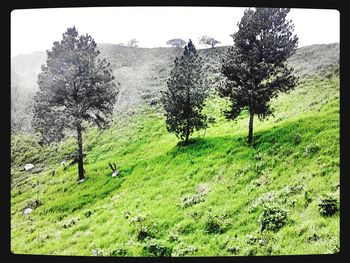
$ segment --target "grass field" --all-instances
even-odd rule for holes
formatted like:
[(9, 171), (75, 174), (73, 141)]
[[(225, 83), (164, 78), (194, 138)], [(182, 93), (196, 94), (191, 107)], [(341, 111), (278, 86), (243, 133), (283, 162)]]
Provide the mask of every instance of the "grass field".
[[(100, 131), (95, 128), (88, 128), (84, 138), (86, 182), (77, 184), (77, 165), (63, 167), (61, 163), (64, 157), (75, 150), (75, 139), (71, 138), (54, 147), (39, 147), (36, 139), (29, 135), (17, 135), (12, 137), (11, 198), (11, 251), (16, 254), (134, 256), (203, 256), (329, 254), (339, 251), (339, 212), (332, 216), (327, 217), (320, 215), (318, 203), (324, 194), (335, 196), (339, 204), (339, 147), (339, 75), (303, 77), (296, 89), (289, 94), (284, 94), (272, 102), (275, 116), (261, 122), (255, 117), (253, 147), (247, 147), (246, 140), (248, 129), (248, 115), (245, 111), (235, 122), (227, 122), (220, 113), (226, 103), (214, 96), (210, 98), (205, 109), (206, 113), (216, 118), (216, 122), (205, 131), (192, 134), (190, 146), (182, 147), (176, 137), (166, 131), (164, 117), (156, 108), (144, 105), (133, 114), (116, 117), (108, 130)], [(282, 226), (278, 230), (261, 229), (260, 221), (262, 212), (269, 207), (276, 207), (285, 215)], [(116, 162), (122, 174), (118, 177), (112, 178), (108, 161)], [(26, 162), (31, 162), (36, 166), (33, 172), (25, 172), (22, 168)], [(35, 209), (30, 215), (23, 215), (23, 210), (30, 205)]]

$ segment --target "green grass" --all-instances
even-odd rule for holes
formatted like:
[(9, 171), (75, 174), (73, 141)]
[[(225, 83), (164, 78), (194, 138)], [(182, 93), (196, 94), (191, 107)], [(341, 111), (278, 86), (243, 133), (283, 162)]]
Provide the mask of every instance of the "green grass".
[[(167, 132), (162, 114), (147, 106), (142, 107), (135, 114), (115, 118), (109, 130), (101, 131), (90, 127), (84, 135), (86, 182), (77, 184), (77, 166), (70, 166), (65, 169), (60, 163), (63, 158), (75, 149), (74, 137), (54, 147), (38, 148), (35, 138), (29, 135), (13, 136), (12, 142), (11, 251), (17, 254), (74, 255), (119, 255), (138, 256), (162, 253), (179, 256), (270, 255), (322, 254), (334, 253), (339, 245), (339, 212), (331, 217), (322, 217), (316, 204), (323, 194), (332, 194), (339, 200), (339, 76), (325, 78), (317, 76), (303, 79), (295, 90), (271, 102), (276, 114), (263, 122), (255, 118), (253, 147), (247, 147), (248, 117), (244, 112), (235, 122), (227, 122), (220, 113), (225, 106), (224, 102), (215, 96), (208, 101), (205, 111), (216, 119), (216, 123), (204, 131), (192, 134), (190, 145), (183, 147), (178, 145), (179, 141), (174, 135)], [(258, 220), (264, 205), (269, 203), (276, 204), (288, 211), (286, 224), (278, 231), (260, 231)], [(39, 200), (43, 203), (28, 216), (21, 215), (30, 200)], [(30, 161), (43, 168), (43, 172), (33, 173), (21, 171), (25, 163)], [(112, 178), (108, 161), (116, 162), (122, 174), (118, 177)], [(184, 200), (190, 200), (185, 207)]]

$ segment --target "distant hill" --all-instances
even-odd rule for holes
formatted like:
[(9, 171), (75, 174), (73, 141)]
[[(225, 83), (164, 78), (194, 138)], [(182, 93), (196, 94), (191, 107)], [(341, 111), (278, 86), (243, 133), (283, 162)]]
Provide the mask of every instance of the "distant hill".
[[(115, 108), (117, 112), (124, 112), (145, 100), (150, 103), (157, 103), (160, 90), (164, 88), (170, 72), (173, 61), (177, 55), (181, 54), (182, 50), (174, 48), (133, 48), (110, 44), (97, 44), (101, 53), (100, 56), (107, 59), (111, 64), (116, 79), (121, 85), (120, 95)], [(33, 94), (38, 90), (37, 77), (40, 72), (41, 65), (45, 63), (46, 57), (46, 52), (36, 52), (32, 54), (15, 56), (11, 61), (11, 87), (17, 86), (16, 93), (11, 92), (12, 96), (20, 96), (26, 99), (18, 104), (14, 103), (12, 106), (14, 112), (21, 116), (21, 123), (16, 124), (21, 128), (19, 130), (26, 131), (31, 130), (29, 126), (31, 115), (29, 107)], [(295, 73), (300, 76), (324, 73), (330, 70), (335, 70), (339, 64), (339, 43), (314, 45), (299, 48), (295, 55), (289, 59), (290, 63), (295, 69)], [(229, 48), (225, 46), (212, 49), (201, 49), (197, 52), (203, 57), (205, 70), (207, 77), (214, 79), (220, 75), (219, 71), (221, 58), (222, 54)]]
[(324, 74), (330, 71), (337, 70), (339, 65), (340, 57), (339, 43), (333, 43), (331, 44), (317, 44), (303, 47), (298, 49), (295, 55), (292, 56), (289, 61), (291, 65), (295, 70), (295, 74), (299, 75), (299, 76), (318, 73)]

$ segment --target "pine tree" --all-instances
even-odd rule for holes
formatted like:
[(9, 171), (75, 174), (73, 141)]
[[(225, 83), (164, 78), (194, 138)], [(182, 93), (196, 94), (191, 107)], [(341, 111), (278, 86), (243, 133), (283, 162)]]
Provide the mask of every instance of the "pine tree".
[(59, 42), (54, 42), (52, 50), (47, 52), (47, 59), (46, 64), (42, 66), (41, 72), (38, 77), (39, 90), (34, 98), (34, 113), (32, 124), (35, 131), (40, 133), (42, 137), (42, 142), (48, 144), (62, 140), (66, 134), (66, 130), (72, 130), (76, 132), (77, 140), (78, 181), (84, 178), (83, 160), (82, 133), (84, 129), (84, 123), (89, 122), (95, 122), (100, 128), (104, 128), (108, 123), (108, 119), (112, 114), (118, 92), (118, 85), (114, 81), (114, 77), (107, 61), (98, 59), (99, 52), (95, 41), (88, 34), (79, 36), (75, 27), (68, 29), (63, 35), (63, 39)]
[(256, 10), (246, 9), (242, 18), (238, 25), (239, 29), (233, 36), (234, 44), (224, 56), (221, 70), (226, 79), (224, 85), (219, 88), (219, 94), (223, 97), (228, 97), (231, 103), (230, 109), (224, 113), (229, 120), (235, 119), (244, 109), (248, 109), (250, 117), (249, 124), (248, 144), (251, 145), (253, 137), (253, 122), (254, 114), (257, 114), (260, 120), (264, 118), (272, 113), (269, 103), (272, 98), (277, 97), (280, 92), (288, 92), (296, 86), (297, 78), (291, 74), (293, 69), (287, 67), (286, 60), (296, 51), (298, 40), (297, 36), (292, 36), (294, 27), (291, 20), (285, 19), (290, 10), (286, 8), (256, 8)]
[(208, 95), (208, 89), (203, 79), (202, 68), (202, 58), (198, 54), (191, 40), (186, 44), (184, 50), (182, 57), (176, 57), (174, 61), (174, 68), (172, 69), (170, 78), (167, 83), (167, 90), (163, 92), (161, 100), (165, 111), (167, 130), (174, 133), (179, 138), (183, 140), (185, 145), (187, 145), (189, 141), (189, 136), (193, 133), (194, 129), (198, 130), (206, 127), (207, 123), (207, 117), (203, 114), (201, 112), (204, 105), (204, 101)]

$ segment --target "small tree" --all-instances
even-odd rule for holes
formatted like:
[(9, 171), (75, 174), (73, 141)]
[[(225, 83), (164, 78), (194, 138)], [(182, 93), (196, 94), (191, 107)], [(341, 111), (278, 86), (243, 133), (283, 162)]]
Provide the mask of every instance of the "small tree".
[(114, 106), (118, 92), (117, 86), (113, 80), (114, 78), (108, 62), (98, 59), (99, 51), (97, 50), (95, 41), (88, 34), (79, 36), (75, 27), (68, 29), (63, 35), (63, 39), (59, 42), (54, 42), (52, 50), (47, 52), (47, 58), (46, 65), (42, 65), (42, 70), (38, 77), (39, 90), (34, 98), (34, 116), (32, 122), (34, 129), (42, 135), (42, 139), (44, 143), (51, 143), (55, 141), (59, 141), (64, 138), (66, 129), (75, 130), (77, 135), (77, 156), (79, 180), (84, 179), (82, 138), (83, 126), (83, 121), (94, 122), (101, 128), (106, 127), (108, 117), (112, 115)]
[(130, 40), (129, 40), (127, 44), (128, 47), (135, 47), (135, 48), (139, 46), (136, 44), (140, 42), (138, 41), (134, 38)]
[(206, 46), (211, 46), (212, 48), (216, 47), (214, 46), (221, 43), (221, 42), (217, 40), (216, 41), (213, 37), (205, 35), (199, 38), (199, 43)]
[(223, 86), (219, 87), (219, 92), (222, 97), (228, 97), (231, 103), (230, 109), (224, 113), (228, 119), (234, 119), (240, 114), (243, 109), (248, 109), (250, 117), (249, 124), (248, 144), (252, 144), (253, 132), (253, 119), (255, 113), (261, 120), (272, 113), (268, 102), (273, 98), (278, 96), (279, 92), (287, 92), (295, 87), (297, 80), (292, 74), (293, 69), (287, 67), (286, 60), (296, 51), (298, 39), (297, 36), (292, 36), (294, 27), (291, 20), (285, 20), (290, 9), (284, 8), (257, 8), (255, 12), (251, 9), (246, 9), (242, 18), (238, 25), (239, 29), (233, 36), (235, 46), (230, 48), (224, 57), (221, 70), (226, 79)]
[(194, 45), (190, 39), (188, 43), (184, 48), (184, 51), (182, 57), (176, 57), (174, 61), (174, 67), (171, 72), (171, 76), (167, 83), (168, 89), (162, 93), (161, 101), (165, 111), (167, 130), (174, 133), (179, 138), (183, 140), (185, 145), (188, 145), (189, 135), (193, 132), (194, 128), (198, 130), (206, 127), (206, 123), (207, 117), (201, 113), (204, 103), (204, 101), (208, 95), (208, 88), (204, 83), (202, 71), (202, 58), (198, 56)]
[(186, 41), (182, 39), (178, 38), (174, 39), (172, 39), (167, 41), (166, 44), (168, 45), (172, 45), (174, 47), (179, 48), (183, 48), (186, 43)]

